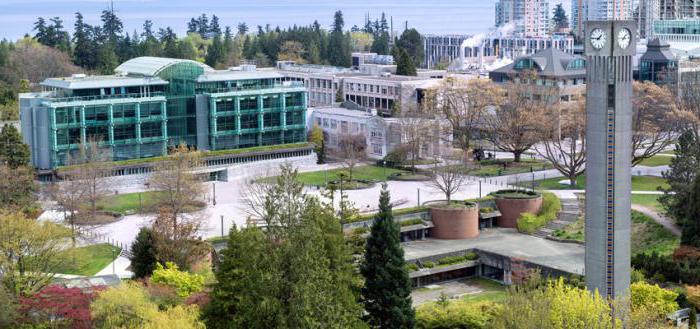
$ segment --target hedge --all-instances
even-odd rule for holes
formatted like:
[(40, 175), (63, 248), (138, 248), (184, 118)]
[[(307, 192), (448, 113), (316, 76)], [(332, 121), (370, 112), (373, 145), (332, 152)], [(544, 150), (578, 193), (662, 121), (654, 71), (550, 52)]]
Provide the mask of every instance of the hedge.
[(462, 300), (448, 301), (445, 306), (437, 303), (431, 303), (420, 306), (416, 309), (416, 328), (420, 329), (457, 328), (482, 329), (491, 328), (492, 322), (498, 315), (504, 306), (501, 304), (488, 301), (479, 302), (475, 303)]
[(555, 220), (561, 208), (561, 202), (554, 194), (546, 192), (543, 195), (542, 207), (538, 215), (527, 213), (523, 213), (517, 222), (518, 230), (521, 232), (530, 234), (533, 233), (551, 221)]

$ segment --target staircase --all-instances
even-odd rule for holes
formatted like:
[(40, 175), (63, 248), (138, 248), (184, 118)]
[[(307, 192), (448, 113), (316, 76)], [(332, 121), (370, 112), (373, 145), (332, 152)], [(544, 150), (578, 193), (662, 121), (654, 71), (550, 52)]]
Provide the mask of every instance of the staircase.
[(555, 230), (563, 228), (577, 221), (581, 213), (580, 205), (578, 199), (574, 198), (570, 198), (566, 199), (560, 199), (562, 207), (562, 209), (559, 213), (557, 219), (548, 223), (537, 231), (533, 233), (533, 235), (541, 238), (546, 238), (554, 233)]

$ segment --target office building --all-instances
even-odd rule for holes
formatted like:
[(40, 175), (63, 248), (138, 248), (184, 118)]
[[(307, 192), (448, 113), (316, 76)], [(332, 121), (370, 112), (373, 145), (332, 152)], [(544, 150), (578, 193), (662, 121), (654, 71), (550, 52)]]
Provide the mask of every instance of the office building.
[(430, 69), (440, 66), (444, 66), (443, 69), (448, 67), (454, 60), (459, 58), (460, 54), (460, 47), (464, 41), (471, 37), (468, 35), (425, 35), (423, 39), (424, 45), (424, 67)]
[(20, 94), (20, 116), (24, 140), (31, 148), (33, 166), (42, 169), (51, 169), (65, 165), (69, 156), (79, 152), (79, 145), (92, 137), (111, 150), (113, 160), (125, 160), (166, 155), (168, 147), (183, 143), (201, 150), (221, 150), (306, 141), (305, 126), (307, 95), (304, 85), (283, 81), (285, 76), (273, 71), (258, 71), (251, 65), (218, 71), (198, 62), (186, 60), (150, 57), (138, 57), (117, 66), (114, 75), (104, 76), (75, 75), (63, 78), (50, 78), (41, 83), (44, 92)]
[[(586, 20), (625, 20), (632, 19), (637, 1), (633, 0), (571, 0), (571, 24), (572, 30), (577, 37), (583, 37)], [(637, 0), (640, 2), (646, 0)]]
[(500, 0), (496, 3), (495, 10), (495, 16), (496, 28), (510, 24), (514, 25), (514, 33), (520, 36), (529, 37), (544, 37), (548, 35), (550, 31), (549, 16), (549, 4), (547, 0)]
[(655, 21), (653, 25), (654, 37), (656, 37), (663, 41), (670, 42), (672, 46), (676, 43), (689, 43), (697, 45), (700, 41), (700, 19), (687, 19), (683, 20), (663, 20)]
[(503, 84), (509, 83), (514, 79), (519, 79), (524, 73), (529, 75), (533, 71), (537, 78), (527, 82), (536, 86), (533, 90), (535, 97), (558, 97), (551, 102), (568, 102), (582, 99), (586, 88), (586, 62), (583, 57), (566, 53), (556, 49), (550, 48), (531, 55), (518, 58), (512, 63), (489, 73), (489, 77), (496, 83)]
[(660, 19), (667, 20), (694, 19), (700, 18), (700, 0), (653, 0), (659, 4)]

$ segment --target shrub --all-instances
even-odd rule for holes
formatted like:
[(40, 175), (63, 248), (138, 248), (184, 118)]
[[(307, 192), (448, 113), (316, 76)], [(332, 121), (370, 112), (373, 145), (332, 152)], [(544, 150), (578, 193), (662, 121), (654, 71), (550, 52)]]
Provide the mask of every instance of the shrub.
[(420, 268), (414, 263), (406, 263), (405, 267), (409, 273), (410, 272), (416, 271)]
[(673, 260), (678, 261), (692, 260), (696, 261), (700, 260), (700, 249), (690, 246), (682, 245), (675, 250), (674, 249), (673, 256)]
[(558, 214), (561, 209), (561, 204), (559, 199), (552, 193), (544, 193), (543, 198), (542, 207), (539, 214), (535, 215), (528, 213), (523, 213), (517, 223), (519, 231), (530, 234), (533, 233), (540, 228), (544, 226), (549, 222), (556, 219)]
[(468, 252), (463, 255), (443, 257), (437, 260), (438, 265), (444, 266), (449, 265), (460, 263), (466, 261), (476, 260), (478, 258), (478, 254), (474, 252)]
[(369, 232), (369, 228), (367, 227), (361, 227), (353, 229), (353, 234), (360, 235)]
[(541, 196), (540, 192), (526, 190), (516, 189), (504, 189), (490, 193), (490, 195), (497, 198), (520, 199), (532, 199)]
[(482, 213), (489, 213), (494, 212), (494, 208), (490, 207), (484, 207), (479, 209), (479, 211)]
[(152, 230), (143, 226), (131, 246), (132, 255), (130, 258), (132, 270), (134, 273), (134, 278), (143, 278), (151, 275), (157, 262), (155, 241)]
[(427, 261), (423, 263), (423, 267), (426, 268), (431, 268), (435, 267), (436, 264), (435, 263), (430, 261)]
[(668, 314), (677, 310), (679, 305), (675, 302), (678, 294), (672, 291), (664, 289), (655, 284), (653, 285), (643, 282), (637, 282), (630, 285), (631, 295), (631, 301), (633, 312), (637, 309), (642, 309), (654, 312), (658, 317), (663, 318)]
[(422, 224), (423, 222), (424, 221), (420, 218), (416, 218), (414, 219), (407, 220), (405, 221), (401, 221), (400, 224), (401, 227), (415, 225)]
[(165, 268), (159, 263), (157, 264), (155, 269), (151, 278), (151, 282), (172, 286), (177, 289), (178, 296), (183, 297), (187, 297), (192, 293), (201, 291), (204, 287), (204, 277), (197, 274), (193, 274), (179, 270), (176, 264), (168, 262)]
[(472, 329), (491, 328), (490, 324), (503, 307), (503, 305), (487, 301), (475, 303), (462, 300), (458, 300), (440, 304), (432, 303), (418, 307), (416, 311), (417, 328), (426, 329), (449, 328), (468, 328)]

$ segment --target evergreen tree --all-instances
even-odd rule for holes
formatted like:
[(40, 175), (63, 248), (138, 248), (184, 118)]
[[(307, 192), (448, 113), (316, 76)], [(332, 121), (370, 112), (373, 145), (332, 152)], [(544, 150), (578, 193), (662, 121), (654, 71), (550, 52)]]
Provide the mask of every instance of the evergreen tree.
[(165, 57), (175, 58), (179, 58), (179, 51), (177, 43), (177, 37), (174, 31), (169, 27), (168, 28), (159, 30), (160, 43), (161, 43), (163, 47), (163, 51), (162, 55)]
[(407, 54), (409, 59), (413, 62), (413, 66), (417, 67), (421, 65), (423, 61), (424, 57), (424, 49), (423, 44), (422, 37), (419, 32), (415, 29), (411, 28), (404, 31), (401, 35), (396, 44), (397, 47), (405, 50)]
[(562, 4), (560, 3), (555, 6), (556, 7), (554, 8), (552, 21), (555, 29), (564, 28), (568, 28), (569, 26), (569, 20), (564, 9)]
[(76, 21), (74, 25), (73, 43), (75, 47), (73, 54), (73, 62), (77, 65), (89, 69), (94, 69), (96, 65), (95, 58), (95, 41), (92, 37), (92, 27), (84, 22), (83, 16), (80, 12), (76, 12)]
[(213, 15), (211, 21), (209, 25), (209, 29), (208, 31), (210, 32), (212, 36), (219, 36), (223, 33), (222, 32), (219, 22), (219, 18), (215, 15)]
[(114, 73), (114, 69), (119, 65), (119, 59), (116, 53), (115, 46), (108, 42), (102, 45), (99, 49), (97, 55), (97, 70), (102, 74), (108, 75)]
[(198, 23), (197, 21), (194, 17), (189, 20), (187, 27), (188, 25), (187, 33), (197, 33), (198, 29)]
[(132, 256), (129, 258), (131, 262), (131, 267), (134, 274), (134, 278), (144, 278), (150, 276), (155, 268), (157, 262), (155, 244), (152, 230), (146, 227), (142, 227), (133, 243), (131, 245), (131, 250)]
[(370, 235), (367, 240), (365, 256), (360, 270), (365, 279), (365, 284), (362, 290), (362, 296), (370, 325), (377, 328), (414, 328), (416, 323), (414, 310), (411, 305), (411, 285), (405, 265), (403, 249), (400, 245), (400, 228), (393, 218), (389, 192), (385, 183), (382, 189), (379, 201), (379, 211), (372, 226)]
[(394, 57), (397, 67), (396, 74), (399, 75), (412, 76), (416, 76), (417, 74), (416, 68), (405, 49), (401, 48), (396, 48), (394, 52)]
[(696, 135), (692, 130), (687, 130), (680, 135), (676, 144), (675, 155), (672, 159), (669, 165), (669, 170), (662, 173), (663, 176), (669, 184), (669, 188), (664, 190), (664, 194), (659, 200), (667, 210), (668, 214), (672, 216), (679, 223), (688, 218), (688, 208), (691, 192), (691, 185), (697, 175), (697, 171), (700, 166), (700, 146)]
[(692, 183), (692, 189), (690, 192), (690, 201), (687, 205), (688, 211), (685, 218), (681, 223), (682, 232), (681, 239), (681, 244), (700, 248), (700, 179), (696, 174), (696, 176)]
[(389, 54), (389, 34), (386, 32), (384, 32), (379, 34), (375, 37), (371, 46), (371, 51), (376, 53), (380, 55), (385, 55)]
[(351, 65), (350, 40), (345, 37), (343, 29), (344, 25), (343, 15), (341, 11), (337, 11), (334, 16), (333, 28), (331, 34), (330, 33), (328, 60), (329, 64), (335, 66), (349, 67)]
[(240, 35), (245, 35), (248, 33), (249, 29), (246, 23), (244, 22), (240, 23), (239, 23), (237, 27), (237, 33)]
[(223, 48), (226, 55), (232, 51), (233, 51), (234, 45), (234, 41), (231, 28), (228, 26), (225, 27), (224, 37)]
[(107, 42), (111, 43), (113, 46), (116, 45), (120, 38), (123, 31), (123, 24), (119, 18), (116, 15), (112, 9), (108, 10), (104, 10), (102, 13), (101, 18), (103, 24), (102, 31)]
[(139, 45), (139, 54), (142, 56), (159, 56), (161, 51), (160, 50), (160, 44), (155, 36), (153, 29), (153, 24), (151, 20), (146, 20), (143, 25), (143, 31), (141, 36), (143, 41)]
[(197, 33), (199, 33), (203, 38), (207, 39), (207, 33), (209, 30), (209, 22), (208, 18), (206, 14), (203, 14), (198, 18), (197, 22), (198, 26), (197, 29)]
[(22, 138), (18, 131), (13, 125), (5, 124), (0, 131), (0, 163), (5, 164), (11, 168), (15, 168), (29, 165), (30, 161), (30, 154), (29, 147), (22, 142)]
[(206, 64), (212, 67), (216, 67), (223, 59), (225, 55), (224, 46), (219, 35), (213, 37), (213, 41), (211, 45), (208, 49), (205, 61)]

